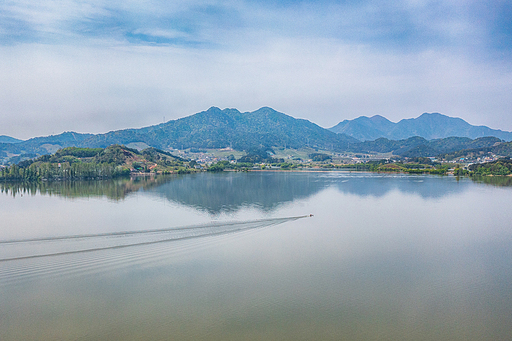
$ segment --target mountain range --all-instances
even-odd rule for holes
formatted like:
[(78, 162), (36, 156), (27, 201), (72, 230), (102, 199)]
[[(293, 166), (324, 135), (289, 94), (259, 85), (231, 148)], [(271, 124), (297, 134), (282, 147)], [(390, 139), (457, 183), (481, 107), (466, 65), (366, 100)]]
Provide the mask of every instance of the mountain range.
[(23, 142), (23, 140), (21, 140), (8, 136), (4, 135), (0, 135), (0, 143), (16, 143)]
[(207, 110), (187, 117), (140, 129), (130, 129), (110, 132), (105, 134), (99, 134), (86, 139), (81, 143), (93, 147), (105, 147), (114, 143), (126, 144), (134, 142), (143, 142), (151, 146), (163, 149), (206, 148), (220, 148), (231, 147), (238, 150), (245, 150), (249, 148), (259, 146), (264, 147), (283, 146), (293, 148), (300, 148), (308, 145), (316, 148), (333, 149), (343, 148), (350, 143), (358, 143), (357, 139), (350, 137), (345, 134), (337, 134), (321, 127), (307, 120), (294, 118), (267, 107), (261, 108), (253, 112), (242, 113), (235, 109), (221, 109), (214, 107)]
[[(499, 146), (503, 156), (510, 156), (512, 149), (512, 142), (506, 143), (495, 137), (483, 137), (472, 140), (466, 137), (450, 137), (431, 140), (427, 140), (417, 136), (401, 140), (389, 140), (385, 138), (379, 138), (373, 141), (367, 141), (352, 145), (349, 151), (359, 153), (387, 153), (391, 152), (395, 155), (403, 157), (431, 157), (455, 152), (456, 151), (469, 150), (486, 149), (490, 152), (493, 152), (492, 148), (498, 149)], [(507, 148), (503, 149), (504, 145)]]
[(358, 140), (349, 136), (332, 132), (304, 119), (296, 119), (267, 107), (261, 108), (253, 112), (242, 113), (235, 109), (221, 109), (214, 107), (207, 110), (190, 116), (153, 126), (136, 129), (117, 130), (102, 134), (83, 134), (70, 132), (44, 137), (38, 137), (17, 143), (0, 143), (0, 151), (16, 154), (25, 153), (43, 154), (53, 152), (60, 148), (72, 146), (81, 147), (106, 147), (113, 144), (120, 144), (141, 143), (154, 147), (162, 149), (210, 148), (222, 148), (231, 147), (238, 150), (244, 150), (255, 147), (266, 148), (281, 146), (297, 149), (308, 146), (321, 149), (340, 150), (344, 149), (351, 143), (358, 143)]
[(261, 149), (279, 147), (299, 149), (308, 147), (318, 149), (337, 151), (368, 152), (392, 152), (396, 155), (408, 156), (434, 156), (440, 153), (450, 153), (461, 149), (478, 148), (489, 148), (503, 141), (512, 141), (512, 133), (481, 126), (473, 126), (459, 118), (454, 118), (439, 114), (424, 114), (415, 119), (407, 119), (394, 123), (381, 116), (363, 117), (352, 120), (346, 120), (329, 129), (323, 128), (307, 120), (294, 118), (268, 107), (264, 107), (252, 112), (241, 112), (236, 109), (222, 109), (212, 107), (205, 111), (179, 119), (138, 129), (124, 129), (101, 134), (86, 134), (70, 132), (21, 141), (7, 136), (0, 136), (0, 159), (7, 160), (18, 156), (27, 158), (50, 153), (65, 147), (82, 147), (103, 148), (113, 144), (138, 144), (165, 150), (195, 148), (220, 148), (231, 147), (236, 150)]
[(371, 141), (383, 137), (392, 140), (401, 140), (416, 136), (422, 137), (428, 140), (451, 137), (467, 137), (473, 139), (482, 137), (493, 136), (506, 141), (512, 141), (512, 132), (508, 132), (494, 129), (484, 126), (474, 126), (459, 118), (455, 118), (437, 113), (425, 113), (416, 118), (400, 120), (398, 123), (394, 123), (379, 115), (371, 117), (362, 116), (352, 120), (345, 120), (339, 123), (335, 126), (328, 129), (334, 132), (346, 134), (355, 138), (361, 141)]

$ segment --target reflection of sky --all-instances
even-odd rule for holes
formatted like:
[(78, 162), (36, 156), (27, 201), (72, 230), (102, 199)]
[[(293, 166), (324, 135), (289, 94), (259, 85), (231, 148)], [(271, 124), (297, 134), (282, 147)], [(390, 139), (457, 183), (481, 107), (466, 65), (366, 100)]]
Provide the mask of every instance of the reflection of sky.
[(458, 179), (448, 176), (438, 176), (366, 173), (362, 172), (255, 172), (243, 173), (225, 172), (219, 174), (205, 173), (189, 175), (151, 178), (134, 181), (125, 180), (121, 181), (79, 182), (68, 183), (62, 182), (43, 183), (26, 187), (21, 183), (18, 188), (12, 183), (1, 189), (10, 195), (21, 197), (23, 193), (31, 195), (38, 193), (69, 198), (96, 198), (106, 197), (114, 201), (125, 200), (137, 194), (153, 196), (211, 214), (234, 213), (242, 208), (250, 208), (267, 212), (275, 210), (284, 204), (303, 199), (307, 199), (331, 187), (344, 194), (351, 194), (361, 197), (373, 197), (380, 198), (394, 191), (405, 194), (418, 196), (425, 199), (437, 199), (461, 193), (473, 186), (485, 187), (490, 185), (476, 183), (467, 178)]
[(153, 193), (184, 205), (190, 206), (216, 214), (222, 212), (236, 211), (243, 207), (253, 207), (267, 211), (272, 210), (284, 203), (310, 196), (331, 185), (327, 182), (322, 181), (310, 173), (278, 173), (270, 172), (236, 173), (231, 172), (219, 174), (200, 174), (192, 176), (177, 178), (161, 186), (153, 188), (149, 192)]
[[(0, 334), (3, 340), (37, 339), (42, 340), (93, 338), (98, 339), (168, 339), (171, 331), (173, 339), (202, 340), (242, 340), (248, 336), (260, 340), (312, 339), (411, 340), (505, 340), (511, 333), (511, 271), (510, 188), (499, 188), (448, 177), (429, 177), (359, 173), (232, 173), (177, 177), (160, 186), (149, 186), (116, 202), (99, 197), (69, 198), (56, 195), (21, 195), (15, 198), (0, 196), (0, 233), (35, 234), (30, 229), (49, 228), (43, 232), (55, 235), (129, 230), (203, 223), (213, 218), (205, 211), (232, 207), (243, 220), (249, 210), (225, 196), (232, 196), (248, 205), (267, 207), (277, 216), (285, 217), (310, 212), (316, 216), (259, 229), (213, 237), (189, 239), (179, 242), (48, 258), (41, 258), (0, 265)], [(216, 193), (211, 202), (200, 197)], [(259, 218), (270, 212), (258, 210)], [(108, 243), (120, 241), (118, 237), (109, 239)], [(271, 192), (287, 192), (278, 197)], [(51, 218), (52, 226), (42, 226)], [(64, 225), (68, 232), (57, 230)]]
[(471, 183), (468, 179), (464, 179), (457, 181), (452, 177), (413, 176), (401, 175), (391, 176), (393, 175), (366, 175), (364, 176), (352, 176), (346, 179), (348, 181), (340, 180), (336, 181), (337, 187), (341, 192), (355, 194), (359, 196), (372, 196), (381, 197), (396, 189), (403, 194), (416, 194), (426, 199), (432, 199), (439, 198), (456, 193), (462, 193)]
[(203, 174), (178, 178), (157, 187), (151, 188), (148, 192), (178, 203), (204, 210), (214, 214), (226, 211), (236, 211), (243, 207), (249, 207), (253, 206), (267, 211), (272, 210), (285, 203), (300, 199), (306, 199), (329, 187), (337, 188), (341, 193), (352, 194), (362, 197), (372, 196), (381, 197), (395, 190), (407, 194), (415, 194), (427, 199), (435, 199), (462, 192), (473, 184), (467, 178), (459, 181), (452, 177), (412, 176), (402, 175), (386, 175), (363, 173), (333, 172), (328, 173), (312, 172), (271, 172), (231, 173), (219, 174)]

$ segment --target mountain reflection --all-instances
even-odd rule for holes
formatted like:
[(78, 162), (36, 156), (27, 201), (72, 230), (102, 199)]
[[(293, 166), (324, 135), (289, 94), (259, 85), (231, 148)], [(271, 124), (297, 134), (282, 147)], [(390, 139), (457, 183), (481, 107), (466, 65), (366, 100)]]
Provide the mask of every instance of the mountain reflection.
[[(474, 183), (468, 178), (457, 179), (449, 176), (415, 176), (396, 174), (384, 174), (353, 172), (253, 172), (243, 173), (225, 172), (216, 174), (208, 173), (174, 176), (161, 176), (95, 181), (50, 182), (32, 183), (0, 183), (0, 191), (12, 196), (25, 195), (54, 195), (68, 198), (105, 197), (111, 200), (123, 200), (132, 193), (137, 192), (147, 195), (160, 197), (173, 202), (215, 214), (225, 212), (236, 211), (243, 207), (254, 207), (266, 211), (270, 211), (285, 203), (310, 197), (327, 188), (335, 188), (342, 193), (352, 195), (381, 197), (393, 191), (418, 195), (426, 199), (439, 198), (449, 195), (462, 192)], [(496, 178), (476, 179), (476, 182), (502, 186), (511, 186), (512, 178)]]
[(362, 196), (367, 196), (382, 197), (393, 191), (396, 191), (407, 194), (415, 194), (427, 199), (437, 199), (451, 194), (463, 192), (471, 182), (468, 178), (456, 179), (454, 177), (442, 176), (432, 176), (422, 175), (416, 176), (406, 175), (376, 174), (360, 173), (360, 175), (354, 174), (343, 181), (337, 181), (337, 188), (342, 192)]
[(71, 198), (105, 197), (116, 201), (125, 199), (130, 193), (135, 192), (143, 188), (149, 188), (152, 186), (156, 186), (170, 180), (170, 177), (139, 177), (135, 178), (126, 178), (106, 180), (76, 181), (56, 181), (46, 182), (48, 181), (23, 183), (17, 182), (8, 182), (0, 183), (0, 192), (14, 196), (12, 197), (27, 195), (53, 195)]
[(285, 172), (256, 172), (242, 173), (227, 172), (217, 174), (203, 173), (179, 178), (148, 190), (151, 192), (172, 201), (216, 214), (222, 212), (235, 211), (243, 207), (253, 206), (265, 211), (269, 211), (284, 203), (312, 196), (331, 184), (311, 173)]

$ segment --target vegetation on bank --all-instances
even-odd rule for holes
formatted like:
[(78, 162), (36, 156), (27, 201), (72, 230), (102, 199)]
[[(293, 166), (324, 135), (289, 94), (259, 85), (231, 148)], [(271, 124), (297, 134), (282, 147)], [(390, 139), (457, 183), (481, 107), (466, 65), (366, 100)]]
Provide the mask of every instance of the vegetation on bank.
[(512, 174), (512, 160), (508, 157), (509, 158), (504, 158), (491, 162), (471, 165), (468, 167), (471, 174), (478, 176), (486, 176), (490, 175), (497, 176), (507, 176)]
[(508, 176), (512, 174), (512, 161), (509, 157), (490, 162), (473, 164), (465, 168), (460, 164), (456, 163), (433, 163), (427, 158), (417, 158), (411, 162), (390, 162), (386, 160), (372, 161), (363, 163), (335, 166), (338, 168), (360, 170), (375, 172), (397, 172), (413, 174), (429, 174), (444, 175), (451, 173), (456, 176)]
[(470, 165), (467, 169), (460, 164), (456, 163), (445, 163), (433, 162), (428, 158), (419, 157), (408, 160), (407, 162), (402, 160), (398, 161), (382, 160), (371, 161), (352, 164), (339, 164), (327, 163), (328, 159), (323, 162), (316, 162), (307, 164), (303, 164), (290, 162), (272, 163), (232, 163), (228, 161), (220, 161), (207, 168), (207, 171), (216, 172), (227, 170), (242, 171), (257, 169), (278, 169), (282, 170), (305, 169), (319, 168), (324, 169), (339, 169), (359, 171), (378, 172), (390, 172), (414, 174), (420, 174), (443, 175), (452, 174), (456, 176), (506, 176), (512, 174), (512, 160), (505, 158), (492, 162)]
[[(199, 165), (195, 160), (187, 160), (160, 149), (150, 148), (140, 151), (119, 145), (113, 145), (106, 148), (86, 148), (70, 147), (58, 150), (54, 155), (44, 155), (34, 159), (22, 161), (15, 165), (0, 168), (0, 181), (29, 181), (110, 179), (125, 176), (135, 173), (169, 174), (174, 173), (180, 174), (198, 171)], [(504, 158), (491, 162), (474, 164), (466, 168), (457, 163), (446, 163), (434, 162), (429, 158), (421, 157), (393, 160), (386, 159), (363, 162), (352, 164), (336, 164), (330, 155), (322, 153), (312, 153), (308, 155), (311, 159), (308, 164), (298, 160), (286, 162), (281, 158), (276, 158), (273, 150), (268, 148), (247, 150), (246, 155), (236, 160), (223, 160), (209, 165), (206, 170), (212, 172), (218, 172), (227, 170), (240, 171), (245, 171), (257, 169), (275, 169), (288, 170), (313, 168), (332, 169), (340, 169), (376, 172), (396, 172), (414, 174), (433, 174), (444, 175), (449, 173), (459, 176), (504, 176), (512, 174), (512, 161), (508, 158)]]
[(269, 163), (254, 163), (242, 162), (232, 163), (228, 161), (220, 161), (213, 164), (206, 168), (207, 171), (212, 172), (218, 172), (227, 170), (236, 171), (240, 171), (259, 170), (272, 169), (291, 170), (301, 168), (309, 168), (306, 166), (300, 165), (296, 163), (287, 162)]
[(135, 192), (143, 188), (148, 189), (159, 185), (167, 181), (165, 176), (142, 176), (140, 177), (122, 177), (113, 179), (91, 180), (47, 181), (0, 181), (0, 193), (11, 195), (14, 197), (18, 195), (33, 195), (37, 193), (51, 195), (57, 195), (70, 198), (89, 197), (98, 197), (105, 196), (110, 199), (115, 200), (121, 200), (127, 197), (130, 193)]
[(350, 169), (374, 172), (396, 172), (414, 174), (429, 174), (444, 175), (448, 173), (451, 166), (451, 164), (446, 164), (442, 165), (438, 163), (434, 164), (427, 158), (419, 158), (419, 160), (414, 160), (411, 162), (391, 162), (387, 160), (369, 161), (364, 163), (341, 165), (337, 166), (337, 168), (346, 169)]
[(130, 175), (132, 173), (161, 173), (165, 174), (178, 173), (187, 173), (195, 171), (188, 161), (158, 149), (150, 148), (140, 151), (118, 145), (113, 145), (106, 148), (84, 148), (70, 147), (58, 150), (54, 155), (44, 155), (32, 160), (22, 161), (15, 165), (1, 168), (0, 173), (0, 180), (9, 181), (69, 180), (100, 179), (107, 179)]

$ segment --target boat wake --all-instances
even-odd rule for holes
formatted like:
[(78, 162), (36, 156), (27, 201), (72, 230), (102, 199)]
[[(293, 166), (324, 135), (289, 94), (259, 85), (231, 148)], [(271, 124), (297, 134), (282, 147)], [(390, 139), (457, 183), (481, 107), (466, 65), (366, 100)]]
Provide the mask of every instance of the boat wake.
[(106, 270), (110, 268), (167, 258), (170, 252), (179, 252), (182, 248), (197, 247), (197, 243), (189, 244), (181, 243), (170, 249), (168, 243), (231, 234), (264, 228), (312, 216), (310, 215), (300, 216), (243, 221), (217, 222), (208, 224), (148, 230), (112, 232), (110, 233), (58, 236), (39, 238), (8, 240), (0, 241), (0, 284), (36, 276), (41, 276), (45, 277), (66, 274), (81, 274), (92, 271)]

